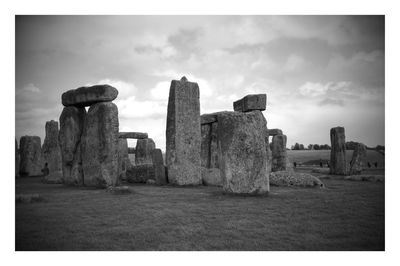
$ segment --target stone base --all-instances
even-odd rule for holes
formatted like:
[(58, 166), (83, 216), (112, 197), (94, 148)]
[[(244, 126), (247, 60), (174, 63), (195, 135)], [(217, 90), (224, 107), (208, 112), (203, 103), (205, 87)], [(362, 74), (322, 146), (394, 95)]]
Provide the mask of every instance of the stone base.
[(210, 168), (210, 169), (202, 167), (202, 171), (201, 173), (202, 177), (202, 181), (203, 185), (208, 186), (217, 186), (222, 187), (223, 184), (221, 174), (219, 169), (217, 168)]
[(130, 183), (145, 183), (150, 179), (155, 179), (155, 175), (154, 168), (152, 164), (142, 164), (144, 165), (139, 165), (133, 166), (127, 170), (126, 177), (127, 175), (127, 181)]

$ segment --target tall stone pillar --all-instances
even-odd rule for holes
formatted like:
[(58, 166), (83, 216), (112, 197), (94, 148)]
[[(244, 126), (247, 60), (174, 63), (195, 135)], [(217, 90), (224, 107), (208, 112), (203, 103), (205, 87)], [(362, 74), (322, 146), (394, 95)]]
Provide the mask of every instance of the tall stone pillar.
[(358, 143), (355, 148), (352, 156), (350, 168), (350, 174), (352, 175), (356, 175), (361, 174), (362, 171), (366, 165), (367, 150), (365, 145), (362, 143)]
[(155, 143), (152, 138), (147, 138), (145, 139), (137, 139), (136, 147), (135, 152), (135, 165), (148, 164), (152, 164), (152, 153), (155, 148)]
[(286, 135), (281, 134), (283, 135), (277, 135), (273, 136), (271, 144), (272, 160), (272, 170), (273, 172), (278, 171), (285, 171), (287, 166), (287, 156), (286, 147), (287, 139)]
[(345, 131), (344, 127), (335, 127), (330, 130), (331, 145), (330, 166), (330, 174), (341, 175), (347, 175), (348, 171), (346, 170), (348, 169), (346, 161), (346, 150)]
[(82, 157), (81, 154), (81, 138), (86, 116), (86, 111), (84, 107), (67, 106), (69, 107), (64, 107), (59, 119), (60, 125), (59, 138), (59, 142), (61, 150), (63, 179), (65, 185), (83, 185)]
[(36, 136), (23, 136), (20, 140), (20, 167), (19, 171), (21, 176), (38, 176), (43, 175), (41, 171), (43, 167), (41, 157), (41, 141), (40, 137)]
[(82, 163), (84, 175), (84, 183), (86, 186), (105, 187), (118, 185), (118, 159), (119, 155), (118, 148), (119, 129), (118, 110), (117, 106), (111, 102), (99, 102), (90, 106), (86, 117), (82, 139)]
[(42, 148), (43, 162), (48, 164), (49, 173), (57, 172), (62, 170), (62, 166), (61, 151), (59, 143), (59, 135), (58, 122), (52, 120), (46, 122), (45, 129), (45, 133), (46, 133), (44, 141)]
[(200, 104), (199, 99), (199, 87), (197, 83), (190, 82), (184, 77), (180, 80), (173, 80), (170, 87), (167, 118), (166, 139), (166, 162), (168, 170), (168, 179), (170, 183), (180, 185), (196, 185), (201, 184), (201, 160), (200, 156), (201, 148)]

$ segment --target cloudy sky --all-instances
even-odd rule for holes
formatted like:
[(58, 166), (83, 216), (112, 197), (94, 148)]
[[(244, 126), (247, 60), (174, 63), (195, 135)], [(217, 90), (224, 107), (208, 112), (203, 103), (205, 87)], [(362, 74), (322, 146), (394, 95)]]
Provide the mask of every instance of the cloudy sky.
[(225, 110), (232, 110), (232, 102), (248, 94), (267, 93), (267, 108), (264, 112), (269, 128), (281, 128), (288, 137), (288, 148), (296, 142), (307, 145), (311, 143), (330, 144), (329, 129), (335, 126), (344, 126), (346, 130), (346, 139), (365, 143), (369, 146), (384, 145), (384, 96), (385, 92), (384, 63), (384, 17), (380, 16), (16, 16), (16, 138), (25, 135), (39, 135), (43, 142), (45, 122), (52, 119), (57, 120), (62, 110), (61, 95), (64, 91), (91, 84), (109, 84), (119, 89), (119, 95), (115, 102), (119, 109), (120, 131), (132, 131), (147, 132), (161, 149), (165, 150), (165, 131), (168, 96), (171, 79), (180, 79), (184, 74), (189, 80), (199, 83), (201, 113)]

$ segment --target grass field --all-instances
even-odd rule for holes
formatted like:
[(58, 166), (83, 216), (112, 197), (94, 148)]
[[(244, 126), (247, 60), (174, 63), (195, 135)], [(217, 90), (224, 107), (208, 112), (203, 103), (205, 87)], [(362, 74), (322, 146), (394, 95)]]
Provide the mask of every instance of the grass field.
[[(317, 160), (330, 161), (330, 150), (288, 150), (287, 153), (290, 161), (294, 163), (294, 161), (303, 163), (308, 161)], [(367, 163), (368, 161), (372, 164), (378, 161), (378, 168), (384, 168), (385, 158), (383, 155), (373, 150), (367, 150)], [(353, 154), (353, 150), (346, 150), (346, 161), (350, 162)]]
[(327, 189), (286, 188), (272, 187), (269, 197), (247, 197), (226, 195), (221, 192), (221, 188), (211, 187), (183, 187), (136, 185), (129, 185), (134, 193), (125, 195), (114, 195), (102, 190), (75, 188), (40, 183), (40, 178), (21, 178), (16, 180), (16, 194), (39, 194), (42, 200), (31, 203), (16, 203), (16, 250), (384, 250), (384, 183), (357, 182), (338, 180), (324, 180)]

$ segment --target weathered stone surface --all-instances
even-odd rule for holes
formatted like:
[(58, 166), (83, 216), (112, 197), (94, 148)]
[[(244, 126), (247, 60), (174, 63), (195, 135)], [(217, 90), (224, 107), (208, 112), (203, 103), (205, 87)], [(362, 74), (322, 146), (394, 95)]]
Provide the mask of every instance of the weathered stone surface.
[(64, 184), (69, 185), (83, 185), (83, 172), (82, 168), (81, 145), (81, 139), (86, 116), (86, 110), (82, 107), (80, 108), (72, 106), (64, 107), (59, 119), (60, 124), (59, 139), (60, 149), (61, 147), (62, 167)]
[(219, 168), (218, 148), (218, 123), (212, 123), (211, 126), (210, 146), (210, 157), (209, 168)]
[(101, 102), (93, 105), (89, 108), (82, 137), (82, 163), (84, 174), (84, 183), (86, 186), (105, 187), (118, 185), (119, 178), (118, 177), (118, 138), (119, 132), (118, 109), (114, 103), (108, 102)]
[(243, 112), (247, 112), (256, 110), (260, 110), (262, 111), (266, 109), (266, 94), (251, 94), (246, 96), (241, 99), (236, 101), (233, 103), (234, 111)]
[(266, 132), (266, 121), (260, 110), (246, 113), (236, 112), (224, 112), (218, 114), (218, 128), (219, 166), (223, 183), (223, 188), (225, 192), (242, 194), (261, 194), (269, 192), (269, 174), (267, 170), (267, 149), (265, 141)]
[(362, 171), (366, 165), (366, 161), (367, 151), (366, 146), (362, 143), (358, 143), (355, 148), (352, 156), (350, 170), (350, 174), (353, 175), (361, 174)]
[(164, 162), (161, 149), (154, 149), (152, 152), (152, 159), (156, 184), (160, 185), (164, 185), (167, 184), (166, 172), (165, 169)]
[(282, 171), (286, 170), (287, 161), (287, 157), (286, 146), (287, 139), (286, 135), (274, 135), (272, 139), (271, 146), (270, 144), (272, 156), (272, 165), (271, 167), (273, 172), (278, 171)]
[(152, 153), (155, 148), (155, 144), (153, 140), (154, 139), (149, 138), (147, 139), (138, 139), (136, 144), (135, 155), (135, 163), (136, 165), (145, 164), (152, 164)]
[(201, 127), (201, 166), (207, 168), (219, 168), (218, 155), (218, 151), (217, 134), (218, 124), (219, 123), (215, 122), (210, 124), (202, 124)]
[(275, 172), (270, 173), (270, 185), (273, 186), (289, 186), (312, 187), (316, 187), (320, 188), (324, 187), (324, 185), (321, 180), (316, 177), (306, 173), (302, 173), (290, 171), (279, 171)]
[(221, 173), (220, 169), (216, 168), (205, 168), (203, 167), (201, 168), (202, 172), (202, 181), (203, 185), (210, 186), (221, 186), (222, 188), (223, 183), (222, 176), (221, 178)]
[(129, 167), (131, 167), (131, 164), (129, 159), (128, 148), (128, 144), (127, 139), (123, 139), (119, 138), (118, 141), (118, 155), (119, 155), (118, 159), (119, 177), (121, 180), (125, 180), (126, 178), (126, 172)]
[(62, 104), (65, 106), (72, 106), (83, 107), (92, 105), (96, 103), (103, 102), (110, 102), (117, 98), (118, 93), (117, 89), (111, 86), (107, 85), (95, 85), (88, 87), (81, 87), (74, 90), (70, 90), (62, 94)]
[(148, 138), (148, 134), (147, 133), (135, 132), (120, 132), (119, 134), (119, 138), (132, 139), (146, 139)]
[(48, 165), (49, 173), (58, 172), (62, 170), (62, 164), (61, 151), (59, 141), (59, 135), (58, 122), (52, 120), (46, 122), (45, 127), (45, 133), (46, 133), (44, 141), (42, 148), (43, 164), (47, 163)]
[(41, 156), (41, 141), (40, 137), (36, 136), (23, 136), (20, 140), (20, 167), (19, 171), (21, 176), (38, 176), (42, 175), (41, 169), (43, 168)]
[(153, 164), (143, 164), (141, 165), (137, 165), (133, 166), (127, 170), (127, 181), (131, 183), (145, 183), (150, 179), (155, 179), (155, 176)]
[(197, 83), (189, 82), (184, 77), (179, 81), (174, 79), (171, 83), (169, 96), (166, 135), (166, 162), (168, 169), (168, 179), (170, 183), (180, 185), (197, 185), (201, 184), (201, 158), (200, 154), (201, 150), (201, 134), (199, 92), (199, 88)]
[(17, 140), (15, 138), (15, 177), (18, 177), (19, 175), (19, 170), (20, 158), (18, 146)]
[(269, 136), (273, 136), (272, 137), (276, 135), (283, 135), (283, 133), (281, 129), (268, 129), (268, 132)]
[(201, 125), (217, 122), (217, 113), (213, 113), (209, 114), (205, 114), (201, 115), (200, 119), (201, 121)]
[(201, 127), (201, 167), (209, 168), (210, 152), (210, 146), (211, 140), (210, 142), (211, 132), (211, 124), (202, 124)]
[(345, 133), (345, 129), (342, 127), (335, 127), (330, 130), (331, 145), (330, 166), (330, 174), (342, 175), (346, 175), (348, 171), (346, 170), (348, 169), (346, 161), (346, 156)]
[(135, 148), (132, 147), (128, 147), (128, 154), (135, 154)]

